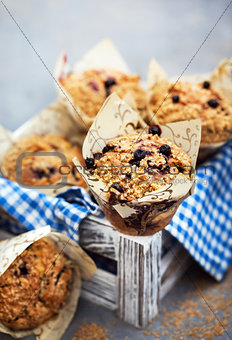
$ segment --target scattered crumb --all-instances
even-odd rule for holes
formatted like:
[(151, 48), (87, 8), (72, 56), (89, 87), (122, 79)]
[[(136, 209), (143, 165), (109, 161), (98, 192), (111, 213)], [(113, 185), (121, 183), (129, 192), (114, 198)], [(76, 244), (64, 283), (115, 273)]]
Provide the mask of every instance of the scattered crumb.
[[(232, 269), (228, 274), (229, 283), (226, 284), (213, 282), (212, 284), (207, 283), (207, 280), (199, 279), (195, 282), (194, 286), (196, 287), (196, 291), (187, 292), (184, 297), (183, 301), (176, 301), (171, 311), (166, 311), (164, 308), (153, 322), (153, 328), (155, 328), (156, 319), (159, 318), (162, 325), (158, 331), (153, 330), (152, 334), (156, 339), (171, 335), (171, 339), (185, 339), (199, 339), (210, 340), (214, 338), (228, 335), (228, 331), (231, 323), (232, 307), (232, 299), (228, 297), (231, 296), (232, 284), (231, 275), (232, 277)], [(149, 328), (145, 331), (148, 333)]]
[(152, 334), (154, 337), (159, 339), (160, 337), (160, 332), (158, 331), (153, 331)]
[[(172, 307), (167, 310), (163, 307), (160, 311), (159, 315), (153, 320), (151, 325), (144, 330), (144, 336), (153, 337), (153, 340), (163, 339), (182, 340), (196, 339), (212, 340), (216, 338), (221, 339), (222, 337), (229, 340), (230, 334), (230, 329), (232, 321), (232, 301), (231, 297), (232, 285), (232, 267), (223, 283), (218, 283), (214, 281), (207, 280), (203, 277), (194, 280), (194, 285), (196, 289), (189, 291), (182, 295), (182, 299), (175, 299), (171, 302)], [(106, 340), (106, 329), (93, 323), (83, 325), (78, 328), (72, 340)], [(160, 328), (156, 330), (157, 319), (159, 319)], [(125, 336), (122, 340), (130, 340), (129, 336)], [(181, 280), (177, 289), (182, 289)], [(112, 321), (111, 324), (116, 325), (117, 321)]]
[(72, 338), (72, 340), (102, 340), (106, 339), (106, 333), (105, 329), (101, 326), (96, 325), (98, 324), (92, 323), (90, 324), (84, 324), (79, 327)]

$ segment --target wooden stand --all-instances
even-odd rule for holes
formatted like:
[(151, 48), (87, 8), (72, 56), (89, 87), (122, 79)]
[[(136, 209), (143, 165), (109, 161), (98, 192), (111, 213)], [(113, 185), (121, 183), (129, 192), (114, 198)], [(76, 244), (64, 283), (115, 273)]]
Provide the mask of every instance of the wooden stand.
[(181, 245), (170, 234), (165, 231), (160, 232), (152, 236), (142, 237), (136, 237), (124, 235), (116, 231), (106, 219), (99, 219), (93, 216), (91, 216), (82, 222), (80, 229), (80, 245), (92, 254), (96, 254), (108, 259), (116, 261), (117, 274), (114, 274), (107, 270), (99, 268), (95, 275), (88, 281), (83, 283), (82, 297), (115, 311), (120, 318), (136, 327), (143, 328), (149, 324), (158, 312), (160, 301), (170, 290), (190, 264), (190, 257)]

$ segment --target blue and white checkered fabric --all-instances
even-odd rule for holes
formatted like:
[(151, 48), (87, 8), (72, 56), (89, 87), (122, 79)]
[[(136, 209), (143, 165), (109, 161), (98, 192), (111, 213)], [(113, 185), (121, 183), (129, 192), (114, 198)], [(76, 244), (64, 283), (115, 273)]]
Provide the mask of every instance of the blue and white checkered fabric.
[(6, 217), (1, 219), (1, 227), (13, 233), (20, 233), (47, 225), (51, 226), (53, 230), (64, 233), (72, 239), (78, 242), (78, 226), (83, 219), (91, 213), (99, 216), (103, 216), (103, 214), (100, 210), (97, 205), (93, 203), (85, 190), (78, 187), (72, 188), (61, 194), (56, 197), (51, 197), (34, 190), (22, 188), (16, 183), (0, 177), (0, 207), (14, 219), (9, 221)]
[(225, 145), (216, 156), (202, 166), (197, 169), (196, 182), (196, 186), (194, 194), (186, 199), (179, 208), (172, 221), (166, 228), (172, 235), (180, 241), (198, 263), (217, 280), (221, 280), (230, 264), (232, 256), (232, 141)]
[[(184, 201), (175, 215), (170, 225), (165, 228), (177, 239), (178, 239), (201, 266), (214, 277), (218, 280), (221, 280), (229, 266), (232, 256), (232, 140), (212, 159), (197, 170), (195, 193)], [(10, 231), (16, 233), (22, 232), (49, 224), (54, 230), (65, 233), (74, 240), (78, 242), (78, 227), (83, 218), (91, 213), (97, 215), (101, 218), (103, 215), (97, 206), (91, 200), (85, 190), (75, 187), (70, 189), (56, 197), (50, 197), (31, 189), (23, 189), (16, 183), (0, 178), (0, 207), (15, 219), (4, 224)], [(4, 227), (2, 216), (0, 220), (1, 227)]]

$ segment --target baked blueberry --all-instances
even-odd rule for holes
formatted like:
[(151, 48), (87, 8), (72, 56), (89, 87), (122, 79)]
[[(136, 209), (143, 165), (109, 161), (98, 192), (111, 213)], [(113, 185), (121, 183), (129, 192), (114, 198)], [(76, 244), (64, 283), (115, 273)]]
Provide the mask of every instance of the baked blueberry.
[(28, 268), (27, 270), (26, 262), (22, 261), (24, 262), (19, 266), (20, 274), (22, 276), (24, 276), (28, 274)]
[(217, 100), (215, 99), (211, 99), (208, 101), (208, 105), (213, 108), (217, 108), (219, 104)]
[(172, 98), (173, 103), (178, 103), (179, 101), (179, 96), (177, 95), (173, 95)]
[(111, 77), (109, 77), (104, 83), (105, 88), (106, 92), (106, 97), (108, 97), (109, 96), (111, 92), (111, 88), (112, 86), (117, 84), (115, 79)]
[(98, 160), (103, 157), (103, 154), (99, 152), (98, 152), (94, 154), (94, 159)]
[(99, 91), (99, 87), (97, 83), (95, 81), (91, 81), (90, 80), (89, 85), (94, 91), (98, 92)]
[(162, 171), (164, 174), (170, 173), (170, 166), (168, 165), (166, 165)]
[(113, 183), (111, 187), (112, 188), (113, 188), (121, 193), (125, 192), (124, 191), (124, 188), (120, 185), (117, 183)]
[(203, 84), (203, 88), (205, 89), (209, 89), (210, 87), (210, 82), (208, 81), (204, 81)]
[(159, 149), (160, 151), (163, 155), (168, 156), (171, 154), (171, 147), (169, 145), (165, 144), (161, 145)]
[(117, 84), (116, 80), (112, 77), (110, 77), (104, 82), (105, 88), (108, 88), (112, 86)]
[(46, 172), (42, 169), (35, 169), (31, 168), (32, 173), (34, 174), (37, 179), (43, 179), (41, 178), (46, 177)]
[(131, 165), (136, 165), (138, 168), (140, 165), (140, 160), (137, 160), (133, 158), (129, 161), (130, 166)]
[(159, 126), (160, 125), (153, 125), (155, 126), (150, 126), (149, 129), (149, 133), (153, 135), (156, 135), (156, 133), (159, 137), (161, 134), (161, 130)]
[(107, 145), (103, 148), (102, 153), (104, 154), (109, 151), (113, 150), (114, 148), (114, 146)]
[(146, 154), (146, 151), (142, 149), (137, 149), (136, 151), (135, 149), (134, 155), (134, 159), (139, 161), (145, 158)]
[(48, 167), (48, 169), (50, 173), (51, 174), (55, 174), (56, 173), (56, 169), (53, 167)]
[(87, 157), (85, 160), (85, 162), (87, 169), (90, 169), (94, 167), (94, 159), (90, 157)]

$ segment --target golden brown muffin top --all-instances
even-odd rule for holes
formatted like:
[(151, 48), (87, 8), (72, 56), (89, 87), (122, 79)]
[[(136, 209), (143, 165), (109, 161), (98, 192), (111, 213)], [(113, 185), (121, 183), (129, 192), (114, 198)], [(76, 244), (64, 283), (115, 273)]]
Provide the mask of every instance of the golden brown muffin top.
[(115, 92), (120, 98), (124, 98), (125, 96), (130, 95), (134, 98), (137, 110), (140, 112), (145, 111), (147, 104), (145, 91), (141, 88), (139, 83), (140, 79), (139, 75), (135, 74), (126, 74), (113, 70), (108, 70), (88, 70), (80, 74), (69, 73), (66, 77), (60, 78), (60, 82), (73, 99), (74, 103), (89, 117), (95, 117), (99, 111), (105, 100), (111, 93)]
[(135, 200), (142, 197), (148, 193), (156, 190), (174, 180), (178, 174), (190, 178), (192, 167), (192, 163), (190, 157), (174, 144), (166, 137), (159, 137), (161, 131), (159, 126), (150, 127), (149, 132), (140, 134), (139, 132), (129, 135), (116, 138), (108, 143), (103, 149), (102, 152), (94, 154), (94, 159), (90, 158), (86, 158), (86, 165), (91, 171), (93, 176), (103, 181), (108, 189), (108, 198), (111, 203)]
[(61, 158), (57, 156), (38, 155), (40, 156), (32, 155), (23, 157), (22, 164), (22, 182), (26, 185), (49, 185), (61, 182), (62, 174), (70, 173), (67, 175), (69, 184), (86, 187), (84, 180), (82, 178), (78, 172), (74, 167), (72, 161), (73, 157), (77, 157), (83, 165), (83, 160), (82, 153), (79, 147), (70, 143), (65, 137), (57, 135), (51, 135), (41, 136), (35, 135), (33, 136), (24, 138), (18, 141), (7, 151), (2, 163), (1, 168), (4, 176), (13, 181), (16, 181), (16, 162), (19, 156), (25, 152), (59, 152), (66, 156), (67, 164), (68, 168), (64, 167), (60, 168), (63, 164)]
[[(232, 131), (232, 104), (220, 93), (212, 88), (210, 82), (206, 81), (200, 83), (178, 82), (173, 89), (173, 85), (165, 81), (156, 85), (151, 92), (150, 106), (160, 124), (164, 124), (178, 121), (196, 119), (200, 118), (202, 125), (202, 143), (214, 143), (224, 141), (230, 138)], [(171, 94), (166, 98), (167, 93)]]
[(54, 243), (46, 238), (42, 238), (31, 245), (19, 256), (15, 260), (0, 278), (0, 319), (4, 325), (14, 330), (22, 330), (33, 329), (46, 321), (58, 313), (60, 308), (65, 302), (70, 293), (70, 289), (72, 278), (72, 271), (67, 260)]

